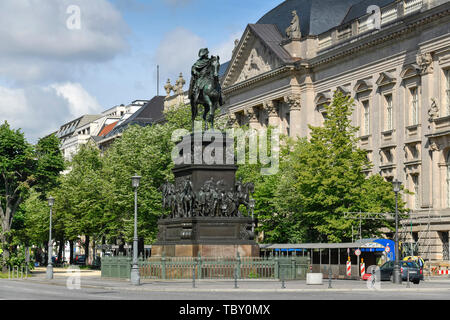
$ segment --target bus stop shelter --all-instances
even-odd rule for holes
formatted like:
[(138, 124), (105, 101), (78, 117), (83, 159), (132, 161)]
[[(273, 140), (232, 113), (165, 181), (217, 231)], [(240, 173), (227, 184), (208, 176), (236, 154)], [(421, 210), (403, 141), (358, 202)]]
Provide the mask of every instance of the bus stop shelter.
[[(333, 278), (347, 279), (345, 278), (359, 279), (360, 273), (360, 264), (363, 260), (366, 271), (370, 265), (380, 265), (386, 261), (395, 260), (394, 251), (394, 241), (386, 239), (363, 239), (356, 242), (350, 243), (314, 243), (292, 244), (260, 244), (261, 256), (277, 255), (282, 256), (289, 256), (293, 255), (308, 256), (314, 273), (323, 273), (325, 279), (328, 277), (330, 270)], [(351, 277), (346, 276), (347, 261), (351, 261)], [(360, 252), (359, 256), (355, 255), (358, 248)], [(389, 253), (386, 252), (386, 247), (389, 247)]]

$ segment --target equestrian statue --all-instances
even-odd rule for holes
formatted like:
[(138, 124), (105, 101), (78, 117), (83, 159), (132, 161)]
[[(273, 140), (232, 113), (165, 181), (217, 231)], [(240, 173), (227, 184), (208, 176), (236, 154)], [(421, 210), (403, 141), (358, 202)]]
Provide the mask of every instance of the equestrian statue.
[(203, 118), (204, 122), (204, 130), (214, 129), (214, 116), (217, 109), (223, 105), (222, 91), (219, 80), (220, 60), (220, 56), (214, 56), (208, 57), (209, 53), (207, 47), (199, 50), (199, 58), (196, 63), (192, 66), (191, 73), (191, 79), (189, 91), (189, 97), (191, 105), (192, 115), (192, 131), (194, 131), (194, 122), (198, 114), (198, 106), (203, 104), (204, 110)]

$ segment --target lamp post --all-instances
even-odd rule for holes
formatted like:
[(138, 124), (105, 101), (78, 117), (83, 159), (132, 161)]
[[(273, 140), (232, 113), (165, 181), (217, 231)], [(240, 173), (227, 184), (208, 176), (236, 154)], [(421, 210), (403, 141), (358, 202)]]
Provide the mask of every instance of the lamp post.
[(48, 264), (46, 272), (46, 278), (49, 280), (53, 279), (53, 275), (52, 254), (52, 208), (54, 204), (55, 200), (51, 195), (48, 199), (48, 204), (50, 208), (49, 236), (48, 249)]
[(398, 194), (400, 190), (402, 183), (396, 179), (393, 183), (393, 191), (395, 192), (396, 198), (395, 222), (395, 229), (396, 227), (395, 236), (395, 261), (393, 273), (393, 279), (395, 284), (401, 284), (402, 280), (402, 276), (400, 271), (399, 258), (399, 254), (398, 223)]
[(254, 199), (250, 199), (249, 202), (249, 206), (251, 211), (252, 223), (252, 232), (254, 235), (254, 229), (255, 225), (254, 220), (254, 213), (255, 201)]
[(131, 283), (136, 286), (140, 285), (140, 275), (138, 263), (138, 246), (137, 223), (137, 190), (139, 186), (141, 177), (137, 175), (136, 175), (132, 177), (132, 187), (134, 188), (135, 192), (135, 202), (134, 225), (134, 229), (133, 252), (133, 257), (131, 273)]

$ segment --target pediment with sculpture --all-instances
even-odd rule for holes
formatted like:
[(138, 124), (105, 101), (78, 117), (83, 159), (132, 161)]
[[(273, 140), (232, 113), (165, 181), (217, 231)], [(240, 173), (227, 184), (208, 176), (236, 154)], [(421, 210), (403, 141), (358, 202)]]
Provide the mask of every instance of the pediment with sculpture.
[(240, 42), (244, 43), (240, 48), (236, 48), (237, 52), (233, 58), (231, 64), (229, 71), (226, 76), (224, 82), (224, 87), (226, 87), (254, 78), (260, 75), (278, 68), (282, 65), (281, 60), (274, 54), (270, 48), (266, 45), (256, 36), (247, 30), (247, 35), (244, 34), (245, 40)]

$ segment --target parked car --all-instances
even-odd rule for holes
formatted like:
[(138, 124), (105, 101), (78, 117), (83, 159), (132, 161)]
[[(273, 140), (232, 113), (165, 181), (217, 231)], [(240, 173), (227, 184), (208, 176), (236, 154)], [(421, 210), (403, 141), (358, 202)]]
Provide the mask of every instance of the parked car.
[(52, 264), (55, 265), (56, 264), (58, 259), (57, 256), (52, 256)]
[(85, 265), (86, 263), (86, 256), (84, 255), (76, 255), (74, 258), (74, 264), (77, 265)]
[[(408, 275), (409, 270), (409, 280), (415, 284), (419, 284), (421, 279), (423, 281), (423, 271), (416, 262), (412, 261), (400, 261), (400, 270), (402, 278), (402, 281), (407, 281)], [(394, 266), (395, 262), (393, 261), (388, 261), (380, 267), (380, 273), (381, 281), (392, 281), (393, 277)]]

